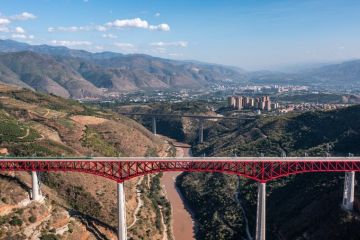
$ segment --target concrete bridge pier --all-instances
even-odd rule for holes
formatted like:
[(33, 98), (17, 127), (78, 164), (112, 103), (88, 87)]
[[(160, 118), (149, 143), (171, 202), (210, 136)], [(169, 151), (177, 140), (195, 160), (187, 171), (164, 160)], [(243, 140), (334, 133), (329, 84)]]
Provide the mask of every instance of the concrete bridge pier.
[(123, 183), (119, 183), (117, 184), (118, 196), (118, 240), (127, 240), (127, 232), (126, 219), (126, 215), (125, 196)]
[(36, 171), (32, 171), (32, 200), (39, 201), (40, 201), (42, 197), (41, 194), (40, 189), (40, 185), (37, 173)]
[(204, 137), (203, 138), (204, 126), (204, 121), (203, 119), (199, 119), (199, 143), (203, 143)]
[(346, 172), (345, 174), (344, 187), (342, 208), (348, 211), (352, 211), (353, 209), (354, 203), (354, 199), (355, 181), (355, 172)]
[(265, 240), (266, 234), (266, 183), (258, 183), (258, 192), (257, 211), (256, 230), (256, 235), (255, 240)]
[(156, 118), (155, 116), (152, 116), (152, 130), (154, 135), (158, 134), (157, 133)]

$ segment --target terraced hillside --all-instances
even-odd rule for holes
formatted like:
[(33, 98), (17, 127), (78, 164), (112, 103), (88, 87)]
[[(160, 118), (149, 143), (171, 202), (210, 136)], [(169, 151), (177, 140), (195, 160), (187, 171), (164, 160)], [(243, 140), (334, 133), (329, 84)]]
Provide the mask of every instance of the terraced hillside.
[[(73, 100), (67, 100), (51, 95), (42, 94), (19, 88), (0, 85), (0, 153), (21, 156), (85, 156), (89, 155), (100, 156), (138, 156), (153, 155), (166, 156), (169, 145), (159, 138), (154, 136), (146, 129), (132, 120), (109, 111), (103, 111), (85, 106)], [(29, 197), (30, 175), (26, 173), (0, 173), (0, 239), (55, 239), (116, 239), (115, 230), (117, 223), (116, 184), (110, 180), (84, 174), (61, 173), (57, 174), (41, 174), (43, 194), (47, 196), (44, 204), (28, 202)], [(127, 222), (133, 226), (129, 231), (130, 239), (162, 239), (164, 227), (158, 224), (160, 213), (157, 206), (154, 202), (158, 197), (156, 193), (148, 194), (150, 188), (155, 188), (158, 184), (149, 177), (146, 182), (135, 179), (125, 184), (127, 200)], [(134, 212), (140, 200), (142, 206), (135, 217)], [(143, 193), (139, 195), (140, 188)]]

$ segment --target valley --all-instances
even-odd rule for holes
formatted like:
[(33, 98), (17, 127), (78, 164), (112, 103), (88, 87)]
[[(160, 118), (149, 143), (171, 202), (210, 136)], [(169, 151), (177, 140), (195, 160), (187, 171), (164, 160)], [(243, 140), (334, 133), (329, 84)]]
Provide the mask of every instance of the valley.
[[(359, 125), (357, 115), (359, 111), (358, 106), (329, 111), (294, 113), (278, 116), (263, 116), (251, 121), (244, 122), (240, 125), (230, 120), (206, 123), (204, 134), (205, 141), (201, 144), (197, 143), (197, 136), (191, 133), (197, 133), (197, 121), (193, 122), (186, 119), (174, 119), (166, 118), (158, 119), (158, 131), (162, 133), (192, 144), (192, 151), (195, 156), (259, 156), (260, 152), (267, 156), (280, 156), (284, 153), (288, 156), (301, 156), (307, 154), (311, 156), (323, 156), (327, 154), (343, 156), (349, 153), (358, 154), (358, 147)], [(304, 174), (270, 182), (269, 187), (269, 213), (276, 217), (269, 217), (270, 224), (267, 234), (269, 239), (291, 239), (301, 237), (296, 234), (307, 234), (310, 239), (317, 239), (317, 235), (326, 236), (337, 240), (338, 236), (329, 229), (330, 223), (316, 224), (317, 228), (311, 228), (314, 224), (309, 218), (319, 219), (325, 216), (332, 216), (330, 221), (343, 231), (341, 235), (346, 234), (347, 229), (358, 224), (357, 213), (351, 214), (344, 212), (338, 207), (341, 201), (341, 194), (343, 174)], [(242, 178), (220, 174), (194, 173), (183, 173), (177, 177), (177, 186), (190, 208), (194, 210), (195, 221), (197, 226), (196, 239), (237, 239), (244, 236), (254, 236), (255, 226), (256, 198), (256, 182)], [(178, 103), (159, 108), (157, 113), (175, 112), (179, 111), (184, 114), (206, 112), (208, 108), (204, 107), (199, 102), (195, 107), (182, 103)], [(288, 218), (294, 219), (298, 227), (304, 229), (298, 233), (291, 231), (291, 224), (284, 224)], [(140, 116), (138, 120), (151, 129), (151, 120)], [(153, 105), (132, 107), (133, 111), (144, 110), (149, 111)], [(314, 209), (313, 203), (324, 205), (329, 204), (329, 208)], [(352, 239), (356, 239), (356, 231), (351, 230), (351, 235), (346, 235)], [(339, 209), (330, 214), (329, 210), (334, 208)], [(292, 192), (286, 192), (286, 188), (292, 188)], [(299, 201), (304, 203), (300, 206), (296, 207)], [(278, 210), (279, 204), (285, 207)], [(360, 195), (356, 189), (356, 196)]]
[[(194, 220), (190, 210), (186, 204), (185, 200), (179, 191), (176, 185), (176, 178), (182, 173), (176, 172), (165, 172), (161, 180), (161, 184), (162, 184), (167, 197), (171, 205), (172, 211), (172, 229), (175, 240), (180, 239), (187, 239), (191, 240), (195, 239), (194, 236), (195, 228), (196, 228)], [(177, 157), (186, 157), (190, 156), (190, 151), (189, 147), (185, 146), (186, 147), (177, 147)]]
[[(165, 155), (169, 147), (167, 143), (159, 138), (154, 136), (142, 126), (131, 120), (113, 113), (91, 109), (74, 101), (66, 100), (58, 97), (36, 93), (27, 90), (1, 85), (0, 99), (1, 105), (1, 148), (10, 154), (20, 156), (84, 156), (92, 154), (100, 156), (114, 156)], [(42, 174), (40, 178), (44, 186), (42, 190), (46, 198), (45, 202), (39, 205), (46, 213), (43, 223), (38, 221), (39, 234), (31, 238), (24, 229), (33, 226), (28, 221), (29, 214), (13, 214), (14, 210), (24, 212), (32, 209), (33, 203), (28, 202), (29, 206), (23, 205), (23, 201), (29, 199), (30, 176), (26, 173), (10, 173), (11, 175), (1, 175), (4, 186), (10, 183), (14, 185), (21, 184), (14, 196), (14, 200), (8, 195), (8, 191), (3, 188), (0, 206), (4, 209), (0, 231), (0, 239), (35, 239), (42, 236), (45, 240), (47, 235), (56, 239), (77, 239), (79, 234), (83, 235), (84, 239), (95, 239), (100, 237), (104, 239), (116, 239), (115, 231), (116, 221), (116, 184), (103, 178), (82, 174), (63, 173), (59, 174)], [(145, 235), (155, 239), (161, 239), (164, 234), (163, 226), (156, 224), (161, 218), (158, 206), (160, 202), (164, 204), (162, 208), (164, 218), (170, 216), (169, 210), (161, 196), (161, 187), (156, 176), (149, 176), (140, 182), (136, 179), (126, 183), (127, 209), (127, 222), (133, 225), (129, 230), (129, 236), (133, 239), (140, 239)], [(51, 227), (51, 223), (56, 215), (54, 211), (67, 215), (69, 220), (63, 222), (59, 227)], [(20, 219), (17, 224), (12, 227), (12, 218)], [(136, 211), (140, 199), (142, 203)], [(138, 139), (137, 144), (133, 139)], [(155, 206), (153, 201), (158, 201)], [(35, 216), (30, 219), (39, 218)]]
[[(72, 100), (67, 100), (54, 96), (36, 93), (27, 90), (1, 85), (2, 118), (1, 147), (11, 154), (22, 156), (34, 155), (39, 156), (69, 156), (94, 154), (94, 156), (186, 156), (190, 150), (184, 144), (175, 142), (165, 136), (190, 144), (192, 153), (196, 156), (257, 156), (261, 150), (267, 156), (278, 156), (285, 152), (288, 156), (308, 154), (321, 156), (330, 150), (332, 155), (343, 155), (349, 152), (358, 154), (356, 144), (359, 135), (358, 106), (354, 106), (332, 111), (297, 113), (292, 113), (280, 116), (263, 116), (243, 121), (240, 125), (231, 120), (207, 121), (204, 126), (204, 143), (198, 143), (198, 121), (189, 119), (174, 119), (166, 117), (158, 119), (158, 131), (164, 136), (154, 136), (146, 127), (151, 130), (151, 120), (140, 116), (135, 118), (137, 122), (115, 113), (125, 108), (129, 111), (145, 110), (160, 113), (171, 113), (216, 115), (215, 106), (204, 103), (186, 103), (121, 106), (100, 109), (92, 105), (84, 105)], [(125, 183), (126, 195), (128, 232), (131, 239), (141, 239), (145, 235), (151, 239), (178, 239), (185, 235), (190, 239), (236, 239), (242, 236), (253, 236), (255, 220), (256, 186), (253, 181), (217, 173), (167, 173), (151, 175)], [(83, 231), (90, 235), (85, 239), (116, 239), (116, 198), (115, 183), (83, 174), (61, 173), (63, 174), (41, 174), (41, 181), (45, 186), (47, 218), (37, 225), (41, 236), (53, 235), (60, 239), (73, 239), (71, 234)], [(332, 199), (333, 207), (317, 211), (318, 216), (311, 216), (315, 219), (327, 214), (339, 202), (342, 176), (338, 174), (314, 175), (309, 174), (274, 181), (269, 184), (269, 220), (271, 224), (267, 233), (270, 239), (276, 239), (280, 235), (285, 238), (298, 236), (296, 232), (292, 233), (282, 219), (289, 215), (300, 216), (293, 219), (310, 235), (323, 234), (330, 224), (325, 223), (316, 229), (310, 229), (311, 221), (299, 220), (308, 218), (305, 212), (295, 214), (297, 208), (289, 208), (285, 211), (274, 210), (278, 204), (293, 206), (292, 201), (299, 200), (299, 196), (284, 198), (283, 194), (291, 194), (286, 189), (298, 189), (305, 207), (309, 205), (311, 212), (312, 192), (301, 188), (308, 187), (317, 193), (319, 203)], [(21, 227), (9, 232), (8, 228), (1, 228), (2, 236), (29, 237), (24, 229), (33, 227), (26, 220), (28, 215), (16, 214), (11, 216), (12, 209), (27, 209), (28, 205), (21, 205), (29, 196), (29, 175), (25, 173), (11, 173), (10, 177), (2, 176), (5, 185), (7, 181), (23, 183), (22, 198), (11, 202), (2, 198), (2, 207), (6, 217), (2, 220), (7, 227), (13, 219), (21, 219)], [(341, 219), (340, 225), (344, 230), (357, 225), (357, 215), (348, 215), (340, 210), (331, 215), (334, 221)], [(56, 215), (53, 211), (59, 208), (63, 214), (68, 215), (70, 220), (54, 230), (48, 225)], [(331, 128), (334, 124), (340, 127)], [(337, 236), (330, 232), (331, 236)]]
[(359, 44), (360, 0), (303, 1), (277, 0), (256, 1), (146, 0), (101, 1), (89, 0), (2, 0), (0, 7), (0, 240), (352, 240), (360, 240), (360, 49)]
[(124, 102), (201, 100), (211, 99), (216, 101), (236, 92), (256, 93), (260, 88), (269, 89), (275, 86), (284, 88), (308, 90), (295, 91), (296, 95), (319, 93), (334, 95), (344, 93), (358, 102), (359, 86), (357, 82), (359, 75), (359, 61), (355, 60), (335, 64), (331, 64), (316, 68), (310, 68), (299, 72), (287, 73), (267, 71), (246, 71), (237, 67), (191, 61), (180, 61), (165, 59), (143, 54), (123, 54), (112, 52), (93, 53), (81, 50), (76, 50), (64, 47), (47, 45), (32, 45), (10, 40), (0, 40), (0, 83), (9, 84), (59, 96), (87, 101), (119, 101)]

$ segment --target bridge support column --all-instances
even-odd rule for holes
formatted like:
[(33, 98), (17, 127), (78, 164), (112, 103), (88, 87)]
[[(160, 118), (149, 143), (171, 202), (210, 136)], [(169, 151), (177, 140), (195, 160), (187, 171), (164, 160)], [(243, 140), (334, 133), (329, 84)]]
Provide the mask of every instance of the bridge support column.
[(36, 171), (32, 171), (32, 200), (39, 201), (41, 200), (41, 196), (40, 187), (38, 176)]
[(346, 172), (345, 175), (344, 185), (343, 200), (342, 206), (345, 210), (350, 211), (354, 210), (353, 209), (354, 201), (355, 179), (355, 172)]
[(152, 118), (152, 126), (153, 134), (156, 135), (157, 133), (156, 118), (154, 115)]
[(204, 121), (203, 119), (199, 119), (199, 143), (203, 143), (204, 137), (203, 138), (204, 125)]
[(258, 192), (257, 211), (256, 230), (256, 235), (255, 240), (265, 240), (266, 234), (266, 183), (258, 183)]
[(118, 196), (118, 240), (127, 240), (127, 235), (126, 216), (126, 212), (125, 199), (124, 188), (123, 183), (119, 183), (117, 184)]

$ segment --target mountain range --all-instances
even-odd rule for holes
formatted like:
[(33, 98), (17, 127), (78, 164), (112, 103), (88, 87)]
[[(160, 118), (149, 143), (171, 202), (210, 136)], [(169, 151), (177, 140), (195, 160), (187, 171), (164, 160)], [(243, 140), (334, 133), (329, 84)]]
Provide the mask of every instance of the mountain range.
[(295, 84), (302, 85), (341, 86), (347, 88), (360, 87), (360, 60), (347, 61), (343, 63), (327, 65), (292, 73), (265, 71), (248, 72), (236, 67), (204, 63), (196, 61), (178, 61), (160, 58), (142, 54), (125, 54), (110, 52), (93, 53), (82, 50), (75, 50), (60, 46), (38, 45), (31, 45), (10, 40), (0, 40), (0, 83), (11, 84), (42, 92), (49, 93), (68, 98), (81, 98), (106, 96), (112, 94), (142, 90), (169, 89), (205, 89), (214, 84), (231, 84)]
[(39, 45), (35, 46), (10, 40), (0, 40), (0, 82), (17, 85), (39, 91), (58, 95), (64, 97), (78, 98), (103, 96), (107, 94), (140, 90), (176, 88), (205, 88), (211, 84), (225, 80), (242, 81), (246, 80), (241, 69), (212, 64), (184, 61), (177, 61), (159, 58), (141, 54), (134, 54), (126, 55), (111, 52), (93, 53), (81, 50), (74, 50), (64, 47), (57, 47), (45, 45)]
[(331, 87), (360, 88), (360, 60), (352, 60), (339, 63), (315, 67), (292, 73), (277, 72), (267, 71), (261, 71), (249, 73), (247, 80), (252, 83), (273, 84), (295, 84), (315, 86)]

